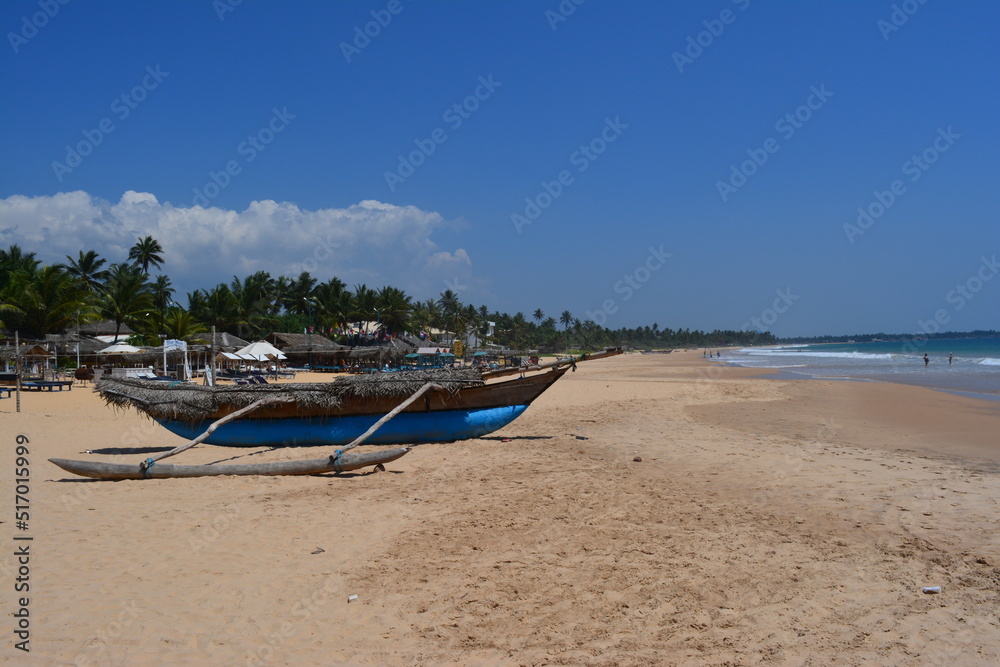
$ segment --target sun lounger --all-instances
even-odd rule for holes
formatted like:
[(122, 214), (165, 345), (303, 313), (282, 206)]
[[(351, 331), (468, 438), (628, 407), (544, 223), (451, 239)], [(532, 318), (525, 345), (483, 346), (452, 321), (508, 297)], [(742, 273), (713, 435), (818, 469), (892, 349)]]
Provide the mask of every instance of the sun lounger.
[(22, 389), (26, 391), (48, 391), (50, 392), (54, 390), (62, 391), (63, 388), (68, 388), (71, 392), (73, 384), (73, 381), (43, 381), (22, 382)]

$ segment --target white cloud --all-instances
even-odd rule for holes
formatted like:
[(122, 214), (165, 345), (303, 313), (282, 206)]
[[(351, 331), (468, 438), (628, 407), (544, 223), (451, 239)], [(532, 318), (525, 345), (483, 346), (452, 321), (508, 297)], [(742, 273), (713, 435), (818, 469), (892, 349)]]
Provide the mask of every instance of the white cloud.
[(468, 276), (472, 262), (464, 249), (445, 250), (430, 238), (437, 232), (454, 226), (437, 212), (367, 200), (343, 209), (304, 210), (289, 202), (254, 201), (242, 212), (217, 208), (179, 208), (159, 201), (153, 194), (128, 191), (114, 204), (81, 191), (32, 198), (16, 195), (0, 200), (0, 247), (18, 244), (48, 263), (62, 262), (81, 251), (93, 250), (110, 262), (125, 261), (129, 249), (139, 237), (151, 235), (164, 247), (165, 271), (181, 292), (210, 287), (263, 269), (275, 277), (308, 271), (321, 282), (335, 275), (347, 283), (366, 282), (371, 288), (391, 283), (420, 299), (436, 295), (444, 289), (442, 282), (460, 272)]
[(471, 260), (464, 249), (459, 249), (452, 253), (445, 251), (433, 253), (427, 260), (427, 265), (429, 268), (450, 270), (451, 271), (459, 270), (462, 268), (471, 266)]

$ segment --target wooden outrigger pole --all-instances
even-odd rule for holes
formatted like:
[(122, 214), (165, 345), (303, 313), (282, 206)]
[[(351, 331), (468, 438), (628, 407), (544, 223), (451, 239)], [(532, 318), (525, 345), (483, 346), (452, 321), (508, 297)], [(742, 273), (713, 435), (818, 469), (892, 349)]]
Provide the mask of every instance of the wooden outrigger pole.
[(610, 348), (603, 352), (590, 354), (584, 354), (566, 359), (539, 365), (524, 365), (516, 367), (493, 370), (483, 372), (482, 376), (484, 380), (486, 379), (553, 368), (569, 365), (575, 369), (575, 365), (579, 362), (610, 357), (618, 355), (623, 353), (622, 348)]
[(441, 390), (440, 385), (429, 382), (374, 424), (363, 434), (329, 457), (309, 460), (251, 464), (207, 465), (181, 465), (159, 464), (158, 461), (185, 451), (204, 441), (218, 427), (265, 405), (293, 400), (287, 397), (268, 397), (227, 415), (212, 423), (205, 432), (189, 442), (174, 449), (147, 459), (138, 465), (58, 459), (48, 460), (64, 470), (86, 477), (110, 480), (238, 475), (302, 475), (349, 471), (371, 466), (376, 466), (396, 460), (411, 451), (411, 447), (406, 447), (356, 454), (345, 453), (361, 444), (386, 423), (429, 390)]

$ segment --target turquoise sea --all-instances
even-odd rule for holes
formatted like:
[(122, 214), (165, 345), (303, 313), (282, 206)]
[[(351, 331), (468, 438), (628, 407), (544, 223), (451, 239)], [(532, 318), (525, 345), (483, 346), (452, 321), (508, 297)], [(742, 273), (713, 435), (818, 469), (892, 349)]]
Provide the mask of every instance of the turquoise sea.
[[(831, 378), (891, 382), (924, 386), (956, 392), (977, 394), (986, 397), (1000, 399), (1000, 338), (974, 338), (970, 339), (941, 339), (907, 342), (840, 343), (836, 344), (780, 346), (761, 348), (752, 347), (723, 352), (722, 360), (748, 367), (773, 368), (810, 378)], [(925, 353), (930, 361), (925, 365), (923, 358)], [(949, 364), (949, 354), (954, 356)]]

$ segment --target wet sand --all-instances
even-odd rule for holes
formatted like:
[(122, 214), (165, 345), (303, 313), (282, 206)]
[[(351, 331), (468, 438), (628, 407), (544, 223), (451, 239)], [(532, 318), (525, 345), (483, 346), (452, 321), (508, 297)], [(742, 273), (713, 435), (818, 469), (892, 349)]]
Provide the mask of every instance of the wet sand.
[[(380, 473), (271, 478), (216, 478), (103, 482), (73, 478), (46, 461), (52, 457), (134, 461), (183, 441), (132, 412), (114, 412), (88, 389), (23, 396), (22, 414), (14, 414), (14, 399), (0, 400), (3, 494), (0, 610), (14, 627), (15, 536), (31, 535), (30, 655), (14, 649), (15, 637), (6, 630), (0, 659), (12, 664), (432, 665), (869, 664), (996, 664), (1000, 659), (1000, 437), (1000, 404), (894, 384), (761, 379), (759, 371), (715, 366), (694, 353), (632, 355), (584, 363), (557, 383), (510, 426), (488, 437), (459, 443), (421, 446)], [(176, 457), (175, 463), (314, 459), (322, 447), (265, 451), (203, 446)], [(30, 530), (15, 530), (13, 472), (17, 435), (30, 439)], [(942, 586), (939, 595), (922, 594), (923, 586)]]

